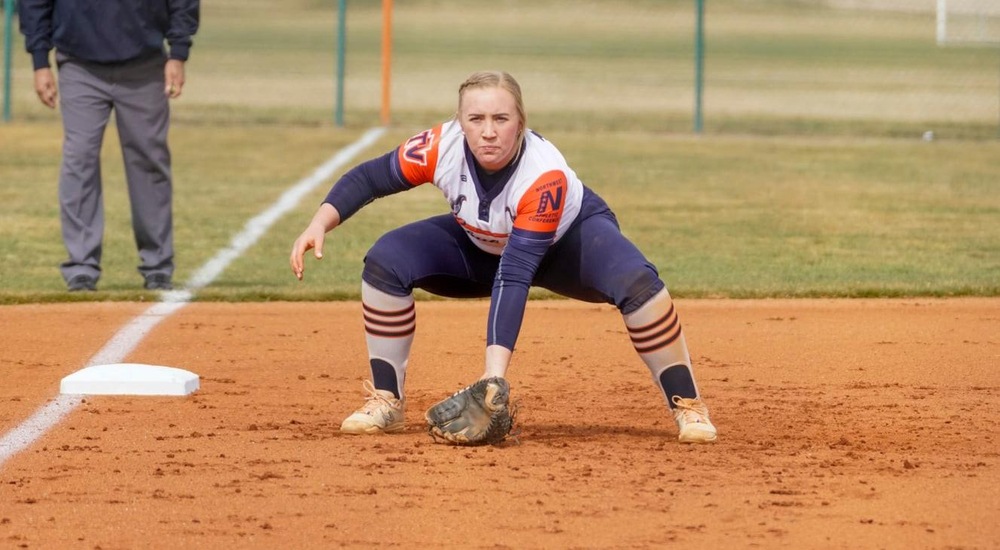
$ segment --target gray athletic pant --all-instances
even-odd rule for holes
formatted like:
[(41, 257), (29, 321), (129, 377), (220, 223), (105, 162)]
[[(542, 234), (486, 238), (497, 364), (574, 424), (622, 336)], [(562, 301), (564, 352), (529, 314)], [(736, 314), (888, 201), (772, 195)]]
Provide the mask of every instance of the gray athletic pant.
[(62, 235), (69, 259), (60, 265), (65, 281), (83, 273), (99, 279), (101, 269), (102, 241), (105, 225), (100, 162), (100, 153), (106, 126), (113, 110), (120, 140), (131, 207), (131, 219), (140, 261), (139, 272), (144, 276), (154, 273), (173, 274), (172, 186), (168, 142), (169, 104), (164, 92), (164, 73), (165, 57), (159, 56), (119, 64), (96, 64), (57, 54), (60, 104), (64, 129), (63, 155), (59, 183)]

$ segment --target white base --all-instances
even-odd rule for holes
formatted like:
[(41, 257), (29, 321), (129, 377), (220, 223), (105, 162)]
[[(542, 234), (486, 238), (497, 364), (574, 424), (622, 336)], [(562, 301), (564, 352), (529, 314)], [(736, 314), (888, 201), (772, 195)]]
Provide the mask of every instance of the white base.
[(160, 395), (181, 396), (190, 394), (199, 388), (199, 377), (194, 373), (177, 368), (130, 363), (120, 363), (93, 366), (82, 369), (62, 379), (60, 386), (60, 394), (98, 395)]

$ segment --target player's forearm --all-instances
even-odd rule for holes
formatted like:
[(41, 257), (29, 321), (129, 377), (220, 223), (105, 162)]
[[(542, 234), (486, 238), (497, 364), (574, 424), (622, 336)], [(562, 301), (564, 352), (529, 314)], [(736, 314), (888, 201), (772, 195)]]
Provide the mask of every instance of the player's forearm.
[(498, 272), (492, 291), (490, 308), (487, 326), (487, 345), (500, 345), (510, 350), (514, 349), (522, 323), (531, 283), (551, 241), (537, 239), (525, 238), (522, 232), (515, 228), (501, 257)]
[(322, 227), (324, 233), (328, 232), (337, 227), (341, 222), (340, 214), (334, 206), (328, 203), (322, 203), (311, 221), (311, 225)]

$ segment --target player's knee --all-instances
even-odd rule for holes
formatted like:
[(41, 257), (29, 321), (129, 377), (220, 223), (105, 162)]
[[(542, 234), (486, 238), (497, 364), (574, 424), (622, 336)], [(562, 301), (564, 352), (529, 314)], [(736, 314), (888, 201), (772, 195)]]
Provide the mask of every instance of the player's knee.
[(362, 274), (362, 279), (369, 284), (382, 291), (395, 296), (404, 296), (412, 293), (412, 281), (405, 276), (407, 270), (403, 269), (401, 252), (389, 242), (380, 239), (368, 252), (364, 260), (364, 266)]
[(616, 301), (621, 314), (628, 314), (635, 311), (656, 295), (665, 287), (665, 283), (660, 279), (656, 271), (648, 265), (642, 268), (621, 273), (621, 281), (619, 287), (623, 290), (621, 295)]

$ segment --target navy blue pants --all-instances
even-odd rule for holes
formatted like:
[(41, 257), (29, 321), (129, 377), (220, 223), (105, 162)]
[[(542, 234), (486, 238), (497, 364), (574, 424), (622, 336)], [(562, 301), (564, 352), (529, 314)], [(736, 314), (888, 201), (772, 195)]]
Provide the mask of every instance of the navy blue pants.
[[(386, 233), (375, 243), (366, 256), (362, 278), (370, 285), (392, 295), (404, 296), (419, 288), (435, 295), (456, 298), (481, 298), (490, 297), (500, 258), (477, 248), (449, 213), (412, 223)], [(532, 284), (563, 296), (587, 302), (615, 304), (623, 314), (632, 313), (665, 287), (655, 267), (621, 232), (614, 214), (607, 210), (581, 219), (549, 250), (539, 267)]]

